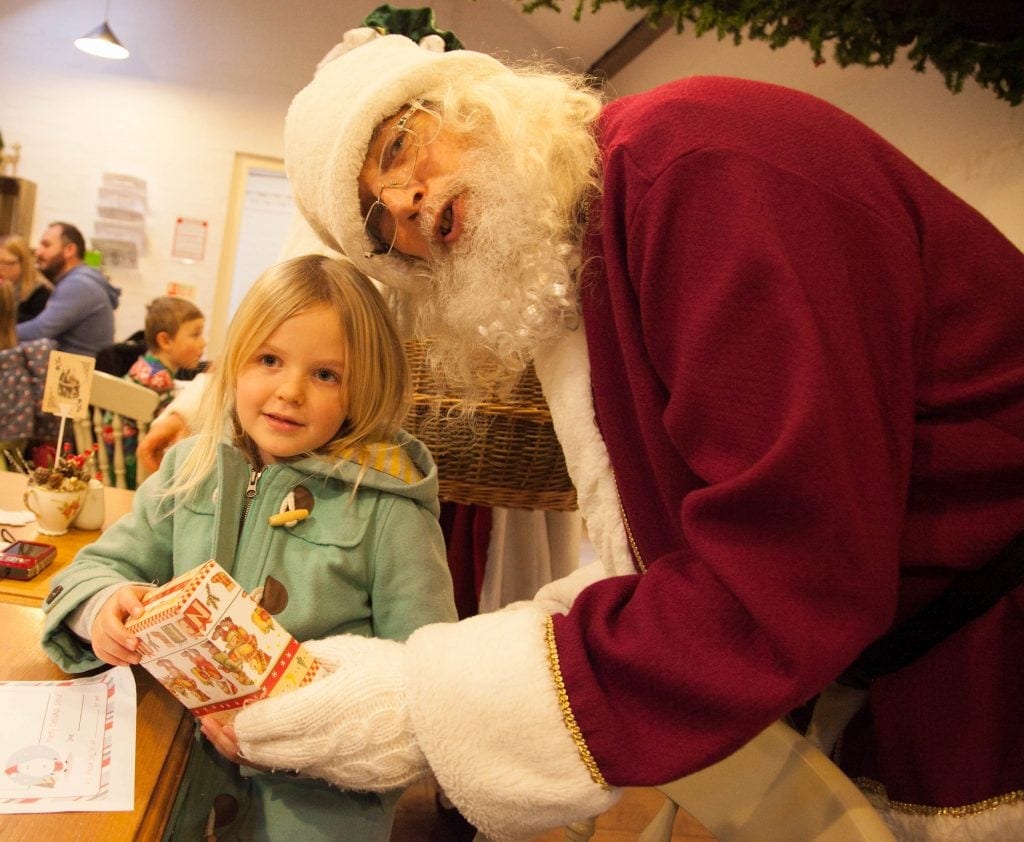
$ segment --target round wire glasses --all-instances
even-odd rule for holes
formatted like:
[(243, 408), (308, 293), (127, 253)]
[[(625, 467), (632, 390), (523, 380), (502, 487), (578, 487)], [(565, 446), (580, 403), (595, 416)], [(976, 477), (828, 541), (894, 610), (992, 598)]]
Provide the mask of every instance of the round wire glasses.
[(366, 259), (389, 254), (394, 248), (398, 227), (394, 218), (382, 199), (384, 189), (403, 189), (412, 181), (421, 150), (434, 141), (440, 132), (441, 120), (440, 114), (420, 100), (414, 100), (395, 122), (386, 129), (378, 163), (379, 188), (377, 196), (366, 213), (363, 226), (363, 254)]

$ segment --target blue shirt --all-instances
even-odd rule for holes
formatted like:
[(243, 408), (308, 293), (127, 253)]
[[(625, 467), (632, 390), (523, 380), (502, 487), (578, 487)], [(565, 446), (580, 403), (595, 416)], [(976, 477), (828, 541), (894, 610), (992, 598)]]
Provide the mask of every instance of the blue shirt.
[(112, 286), (100, 272), (85, 264), (80, 264), (58, 279), (43, 311), (34, 318), (16, 325), (18, 342), (46, 337), (57, 340), (59, 351), (94, 357), (100, 349), (114, 342), (114, 311), (118, 305), (121, 289)]

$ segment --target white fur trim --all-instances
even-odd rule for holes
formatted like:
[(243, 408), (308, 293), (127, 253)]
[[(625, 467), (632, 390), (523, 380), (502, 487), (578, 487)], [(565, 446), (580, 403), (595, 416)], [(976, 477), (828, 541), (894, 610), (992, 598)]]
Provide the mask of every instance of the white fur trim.
[(574, 602), (581, 592), (595, 582), (606, 577), (601, 564), (591, 563), (579, 568), (571, 574), (550, 582), (538, 590), (532, 601), (548, 614), (568, 614)]
[(441, 36), (434, 34), (430, 34), (422, 38), (418, 43), (421, 48), (440, 53), (444, 52), (446, 47), (444, 40)]
[(281, 253), (281, 261), (310, 254), (320, 254), (337, 259), (345, 260), (344, 256), (327, 246), (312, 229), (300, 212), (294, 212)]
[(320, 61), (317, 66), (317, 72), (331, 61), (338, 58), (356, 48), (381, 37), (381, 33), (371, 27), (358, 27), (345, 32), (341, 41), (332, 48)]
[(582, 326), (537, 351), (534, 362), (545, 399), (551, 411), (554, 429), (564, 452), (569, 474), (577, 491), (578, 504), (597, 555), (608, 575), (624, 575), (636, 572), (622, 520), (618, 494), (607, 449), (596, 422), (592, 398), (589, 358)]
[(593, 781), (561, 716), (545, 639), (545, 612), (531, 603), (519, 603), (507, 609), (451, 624), (433, 624), (417, 630), (407, 641), (407, 700), (416, 737), (441, 787), (469, 821), (493, 840), (527, 839), (543, 831), (605, 812), (618, 799), (619, 791), (604, 789)]
[(429, 40), (422, 48), (400, 34), (377, 37), (358, 29), (324, 58), (312, 81), (292, 101), (285, 122), (285, 156), (287, 173), (298, 207), (316, 233), (331, 248), (345, 254), (367, 274), (388, 285), (405, 290), (413, 287), (421, 275), (407, 258), (397, 255), (365, 259), (362, 246), (363, 215), (360, 208), (357, 179), (373, 132), (377, 125), (411, 100), (441, 86), (448, 79), (467, 76), (481, 78), (510, 70), (492, 56), (468, 50), (435, 53)]
[(890, 828), (899, 842), (1020, 842), (1024, 837), (1024, 801), (1003, 805), (960, 817), (945, 815), (924, 815), (893, 809), (885, 797), (866, 791), (865, 796)]

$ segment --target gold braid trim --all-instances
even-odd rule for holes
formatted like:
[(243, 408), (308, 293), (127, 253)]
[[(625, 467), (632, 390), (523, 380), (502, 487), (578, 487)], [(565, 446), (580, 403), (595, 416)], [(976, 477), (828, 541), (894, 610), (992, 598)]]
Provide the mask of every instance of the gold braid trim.
[(628, 541), (633, 553), (636, 564), (641, 574), (646, 574), (647, 569), (640, 552), (629, 523), (623, 506), (620, 498), (619, 503), (619, 508)]
[(553, 628), (553, 620), (550, 615), (546, 620), (545, 637), (548, 653), (549, 666), (555, 683), (556, 691), (564, 723), (576, 745), (582, 761), (588, 770), (594, 782), (605, 789), (610, 789), (588, 747), (572, 711), (560, 668), (560, 663)]
[(1000, 807), (1024, 801), (1024, 790), (1018, 790), (970, 804), (951, 807), (940, 807), (888, 800), (884, 785), (877, 781), (867, 778), (857, 778), (854, 783), (864, 791), (885, 800), (888, 806), (896, 812), (927, 816), (947, 816), (955, 818), (962, 818)]

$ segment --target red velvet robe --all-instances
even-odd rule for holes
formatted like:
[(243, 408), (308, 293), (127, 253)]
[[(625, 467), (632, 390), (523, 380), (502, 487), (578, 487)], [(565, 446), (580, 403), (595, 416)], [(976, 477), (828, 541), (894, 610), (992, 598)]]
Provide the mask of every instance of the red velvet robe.
[[(568, 617), (555, 617), (556, 639), (573, 712), (602, 773), (611, 784), (662, 783), (713, 763), (822, 689), (894, 621), (933, 598), (958, 571), (979, 566), (1024, 528), (1024, 257), (992, 225), (862, 124), (813, 97), (753, 82), (696, 77), (608, 105), (600, 126), (605, 188), (591, 214), (583, 297), (596, 415), (610, 453), (624, 510), (647, 573), (600, 582), (583, 593)], [(874, 684), (861, 729), (848, 728), (839, 762), (852, 774), (868, 774), (886, 785), (890, 798), (931, 805), (961, 805), (1024, 788), (1024, 667), (1024, 589), (1019, 588), (915, 664)]]

